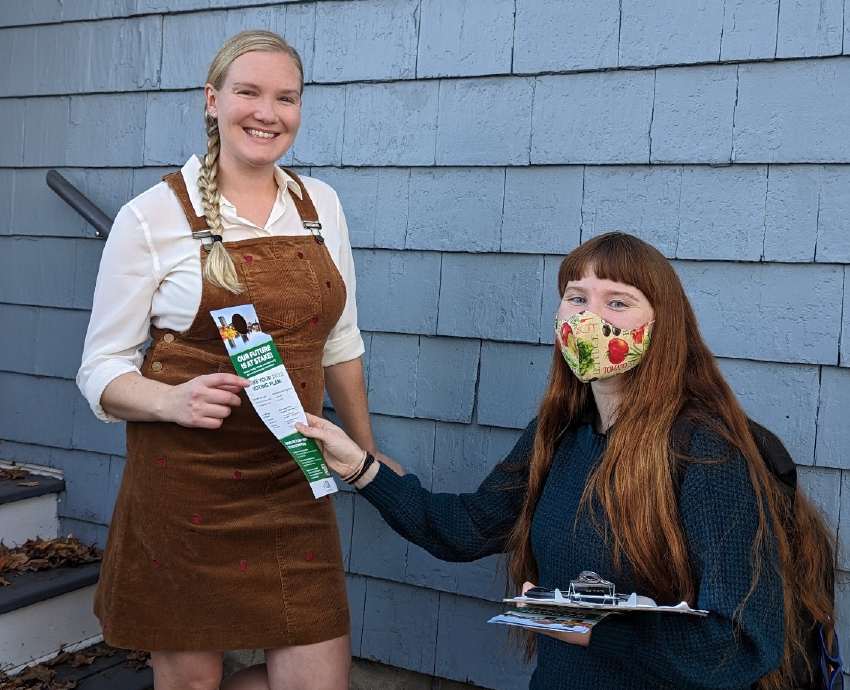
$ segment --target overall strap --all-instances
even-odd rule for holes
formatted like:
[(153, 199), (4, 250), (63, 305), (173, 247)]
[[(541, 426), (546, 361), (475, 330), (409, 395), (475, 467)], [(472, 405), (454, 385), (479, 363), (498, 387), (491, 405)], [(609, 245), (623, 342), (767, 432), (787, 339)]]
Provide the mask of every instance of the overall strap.
[(304, 228), (310, 231), (317, 243), (324, 244), (324, 239), (321, 233), (322, 226), (318, 218), (318, 214), (310, 196), (305, 186), (299, 176), (289, 169), (283, 168), (281, 169), (298, 184), (301, 192), (301, 198), (294, 194), (290, 195), (294, 203)]
[[(192, 232), (193, 238), (202, 240), (206, 249), (211, 246), (214, 236), (208, 226), (206, 216), (196, 216), (188, 192), (185, 181), (181, 172), (177, 171), (164, 176), (163, 179), (174, 193), (181, 205)], [(317, 243), (324, 244), (324, 239), (321, 233), (322, 226), (318, 219), (318, 214), (310, 196), (301, 179), (292, 171), (284, 168), (283, 171), (297, 183), (301, 192), (301, 198), (294, 194), (291, 196), (304, 228), (310, 231)]]
[(205, 248), (209, 251), (213, 243), (213, 234), (209, 228), (205, 216), (196, 216), (192, 205), (184, 178), (181, 172), (177, 171), (166, 175), (163, 178), (177, 198), (180, 203), (192, 231), (193, 238), (201, 240)]

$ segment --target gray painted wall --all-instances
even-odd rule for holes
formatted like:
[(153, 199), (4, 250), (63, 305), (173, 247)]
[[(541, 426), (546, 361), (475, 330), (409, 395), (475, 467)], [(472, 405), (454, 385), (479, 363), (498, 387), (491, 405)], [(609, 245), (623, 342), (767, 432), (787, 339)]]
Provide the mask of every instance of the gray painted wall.
[[(336, 186), (348, 216), (359, 276), (358, 294), (371, 405), (379, 444), (436, 490), (470, 490), (507, 451), (535, 410), (549, 366), (559, 258), (587, 237), (618, 228), (643, 236), (674, 260), (721, 366), (750, 414), (782, 435), (800, 465), (802, 482), (830, 519), (841, 543), (838, 597), (843, 638), (850, 641), (850, 252), (850, 139), (846, 135), (850, 88), (850, 0), (682, 0), (563, 2), (556, 0), (363, 0), (292, 2), (221, 0), (35, 0), (5, 4), (0, 13), (0, 223), (0, 423), (0, 458), (49, 464), (64, 469), (68, 486), (61, 507), (65, 530), (102, 542), (123, 467), (123, 427), (96, 422), (74, 384), (102, 243), (44, 184), (45, 169), (56, 166), (109, 214), (203, 147), (201, 89), (208, 62), (225, 37), (246, 27), (267, 27), (284, 34), (303, 54), (307, 79), (302, 132), (285, 162)], [(485, 623), (503, 590), (495, 559), (464, 565), (443, 564), (393, 534), (365, 501), (347, 491), (336, 498), (349, 578), (355, 655), (493, 688), (524, 688), (529, 671), (504, 652), (502, 631)]]

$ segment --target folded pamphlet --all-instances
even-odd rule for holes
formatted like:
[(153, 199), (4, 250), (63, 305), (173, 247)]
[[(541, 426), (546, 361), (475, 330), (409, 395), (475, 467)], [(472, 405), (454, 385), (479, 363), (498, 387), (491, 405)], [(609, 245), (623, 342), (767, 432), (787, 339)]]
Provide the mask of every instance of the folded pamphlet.
[(272, 337), (262, 331), (253, 304), (247, 304), (211, 312), (238, 375), (250, 380), (251, 384), (246, 390), (247, 395), (261, 419), (278, 440), (286, 447), (307, 478), (315, 498), (319, 498), (337, 491), (337, 487), (315, 441), (300, 434), (295, 428), (295, 423), (307, 424), (306, 415)]
[(605, 612), (584, 611), (573, 615), (541, 607), (528, 607), (509, 610), (492, 618), (487, 622), (509, 625), (539, 631), (553, 631), (587, 633), (593, 626), (609, 614)]

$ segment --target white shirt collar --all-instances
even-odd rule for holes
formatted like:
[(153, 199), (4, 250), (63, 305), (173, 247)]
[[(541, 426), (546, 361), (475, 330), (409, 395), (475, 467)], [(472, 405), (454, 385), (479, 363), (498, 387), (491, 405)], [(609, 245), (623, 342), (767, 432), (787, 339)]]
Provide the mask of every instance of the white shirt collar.
[[(194, 154), (184, 165), (181, 170), (192, 206), (197, 216), (204, 216), (203, 205), (198, 184), (198, 178), (201, 167), (201, 158)], [(280, 167), (276, 165), (274, 169), (274, 175), (278, 186), (279, 201), (285, 201), (281, 192), (287, 189), (301, 199), (302, 195), (301, 189), (297, 182)], [(235, 210), (232, 204), (223, 199), (223, 204)]]

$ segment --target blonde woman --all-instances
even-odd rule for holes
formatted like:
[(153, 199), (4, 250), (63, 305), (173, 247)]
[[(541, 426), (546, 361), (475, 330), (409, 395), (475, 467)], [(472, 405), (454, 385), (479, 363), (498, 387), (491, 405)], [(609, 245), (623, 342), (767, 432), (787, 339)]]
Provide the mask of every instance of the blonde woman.
[(127, 420), (127, 461), (110, 529), (95, 609), (109, 644), (152, 651), (156, 690), (215, 690), (221, 682), (223, 650), (265, 648), (267, 663), (233, 675), (222, 686), (230, 690), (347, 689), (350, 660), (348, 613), (341, 553), (332, 499), (315, 499), (297, 464), (265, 427), (242, 392), (249, 382), (234, 373), (210, 310), (253, 302), (263, 329), (274, 338), (306, 410), (320, 414), (325, 386), (342, 420), (360, 446), (374, 449), (360, 359), (364, 348), (356, 320), (354, 267), (345, 219), (334, 190), (317, 180), (299, 177), (275, 165), (293, 143), (300, 125), (303, 72), (299, 56), (279, 35), (250, 30), (230, 38), (213, 60), (205, 87), (208, 152), (121, 208), (104, 249), (78, 384), (98, 417), (105, 421)]

